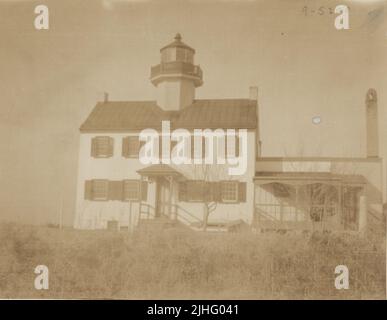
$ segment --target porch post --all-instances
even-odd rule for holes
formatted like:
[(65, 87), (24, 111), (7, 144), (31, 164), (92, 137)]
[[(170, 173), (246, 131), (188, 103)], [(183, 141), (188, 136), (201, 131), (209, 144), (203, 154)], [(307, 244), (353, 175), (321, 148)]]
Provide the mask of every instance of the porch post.
[(359, 205), (359, 218), (358, 222), (359, 232), (363, 233), (366, 231), (367, 223), (367, 198), (365, 194), (364, 187), (359, 197), (358, 203)]
[(340, 184), (337, 185), (338, 195), (338, 219), (339, 229), (344, 229), (344, 225), (343, 223), (344, 221), (343, 216), (342, 199), (342, 185)]
[(168, 177), (169, 183), (169, 216), (173, 221), (175, 218), (175, 213), (176, 212), (172, 211), (173, 206), (172, 203), (173, 185), (173, 180), (172, 176), (170, 176)]
[(294, 184), (295, 188), (295, 207), (296, 221), (298, 224), (299, 220), (299, 186), (298, 184)]
[[(144, 178), (142, 174), (140, 177), (140, 195), (139, 200), (138, 217), (138, 222), (141, 218), (142, 204), (143, 204), (142, 201), (142, 197), (143, 189), (142, 191)], [(130, 208), (131, 212), (132, 210), (132, 204)], [(150, 218), (148, 217), (147, 217), (148, 219)], [(132, 213), (131, 214), (132, 216)]]

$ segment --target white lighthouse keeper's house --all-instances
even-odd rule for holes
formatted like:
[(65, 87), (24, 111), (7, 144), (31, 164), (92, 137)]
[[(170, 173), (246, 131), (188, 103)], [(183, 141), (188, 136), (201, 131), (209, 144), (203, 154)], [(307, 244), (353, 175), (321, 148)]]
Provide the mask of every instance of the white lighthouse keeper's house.
[[(250, 88), (250, 97), (246, 99), (195, 99), (195, 89), (203, 85), (203, 73), (200, 67), (194, 63), (195, 50), (182, 42), (181, 35), (176, 34), (174, 41), (160, 50), (161, 58), (160, 64), (152, 67), (150, 80), (155, 87), (156, 101), (109, 101), (107, 95), (104, 101), (98, 102), (80, 129), (80, 142), (75, 227), (83, 229), (132, 229), (142, 222), (148, 221), (170, 222), (184, 224), (195, 230), (203, 230), (203, 225), (208, 226), (207, 230), (232, 230), (243, 224), (250, 225), (256, 230), (322, 229), (364, 231), (372, 223), (382, 223), (382, 160), (379, 154), (379, 139), (377, 98), (376, 91), (371, 89), (367, 92), (365, 110), (367, 153), (364, 157), (353, 158), (331, 157), (261, 157), (261, 147), (258, 116), (258, 91), (256, 87)], [(195, 129), (246, 130), (246, 167), (242, 175), (230, 176), (227, 170), (229, 165), (179, 165), (162, 163), (145, 165), (139, 160), (139, 151), (142, 146), (139, 136), (144, 129), (153, 129), (161, 133), (163, 121), (168, 121), (171, 130), (183, 128), (192, 133)], [(237, 138), (232, 145), (227, 144), (227, 151), (239, 157), (242, 144)], [(205, 154), (209, 147), (207, 141), (203, 141)]]

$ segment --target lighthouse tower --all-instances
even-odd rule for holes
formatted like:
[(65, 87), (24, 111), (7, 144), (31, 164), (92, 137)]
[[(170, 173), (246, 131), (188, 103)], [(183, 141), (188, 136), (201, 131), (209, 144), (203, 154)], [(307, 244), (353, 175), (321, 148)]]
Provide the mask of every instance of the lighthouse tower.
[(151, 67), (151, 75), (150, 79), (152, 83), (157, 89), (157, 104), (163, 109), (167, 111), (177, 111), (191, 104), (195, 98), (195, 88), (201, 86), (203, 83), (202, 71), (200, 67), (194, 64), (194, 60), (195, 50), (182, 42), (182, 38), (179, 33), (175, 36), (174, 41), (160, 50), (161, 56), (161, 61), (158, 65)]

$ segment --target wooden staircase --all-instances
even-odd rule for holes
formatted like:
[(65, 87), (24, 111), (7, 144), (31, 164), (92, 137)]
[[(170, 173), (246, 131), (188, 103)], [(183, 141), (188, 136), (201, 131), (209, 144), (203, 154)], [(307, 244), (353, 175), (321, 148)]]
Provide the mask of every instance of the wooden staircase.
[[(159, 217), (155, 217), (155, 208), (147, 204), (140, 204), (140, 215), (138, 223), (138, 228), (145, 229), (159, 230), (177, 227), (183, 227), (195, 231), (203, 231), (203, 221), (185, 209), (177, 205), (173, 205), (174, 215), (174, 220), (165, 215)], [(248, 227), (243, 220), (235, 220), (233, 221), (211, 221), (207, 223), (206, 232), (235, 232)]]
[(172, 228), (176, 227), (180, 224), (178, 221), (172, 220), (167, 217), (159, 217), (161, 218), (147, 219), (140, 219), (137, 228), (141, 230), (160, 230)]

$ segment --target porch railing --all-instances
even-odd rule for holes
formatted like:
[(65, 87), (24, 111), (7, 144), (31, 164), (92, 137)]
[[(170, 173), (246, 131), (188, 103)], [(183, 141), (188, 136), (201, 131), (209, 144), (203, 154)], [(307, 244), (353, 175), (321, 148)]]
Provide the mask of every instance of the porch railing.
[(254, 219), (254, 225), (260, 228), (275, 229), (311, 229), (318, 226), (322, 228), (331, 229), (341, 229), (342, 227), (340, 212), (339, 208), (335, 205), (321, 205), (301, 206), (297, 207), (285, 205), (273, 204), (260, 204), (255, 206)]
[(175, 204), (175, 205), (172, 206), (175, 214), (176, 219), (180, 221), (185, 224), (190, 225), (194, 223), (202, 223), (202, 220), (191, 213), (185, 209), (180, 206)]
[(146, 203), (140, 202), (139, 215), (140, 219), (153, 219), (155, 216), (155, 208), (152, 206)]

